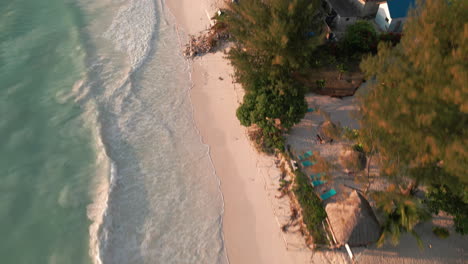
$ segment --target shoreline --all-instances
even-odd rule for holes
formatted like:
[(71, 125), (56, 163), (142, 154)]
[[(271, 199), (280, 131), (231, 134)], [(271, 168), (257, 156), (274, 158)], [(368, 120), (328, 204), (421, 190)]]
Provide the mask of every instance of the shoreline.
[[(191, 63), (192, 86), (190, 94), (195, 122), (203, 143), (209, 146), (209, 154), (214, 165), (216, 174), (219, 179), (224, 202), (223, 228), (223, 236), (226, 253), (229, 263), (306, 263), (310, 258), (312, 252), (300, 246), (302, 237), (298, 234), (285, 234), (281, 232), (281, 222), (286, 222), (289, 215), (289, 204), (283, 199), (276, 199), (278, 182), (273, 182), (279, 175), (279, 171), (274, 164), (274, 158), (259, 154), (253, 147), (246, 133), (246, 128), (242, 127), (237, 119), (235, 112), (243, 95), (243, 91), (240, 86), (234, 84), (231, 76), (233, 70), (221, 52), (207, 54), (202, 57), (196, 57)], [(181, 34), (197, 34), (209, 26), (209, 14), (215, 14), (216, 6), (223, 2), (218, 0), (166, 0), (167, 6), (176, 19)], [(287, 250), (289, 242), (296, 245), (295, 250)]]

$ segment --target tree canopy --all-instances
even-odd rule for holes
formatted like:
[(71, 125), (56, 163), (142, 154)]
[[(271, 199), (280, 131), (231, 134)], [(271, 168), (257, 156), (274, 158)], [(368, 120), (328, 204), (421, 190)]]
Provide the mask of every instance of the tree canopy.
[(315, 0), (272, 0), (268, 1), (254, 0), (244, 0), (237, 3), (231, 3), (221, 20), (227, 27), (235, 42), (228, 55), (235, 72), (235, 80), (241, 83), (246, 92), (243, 102), (237, 111), (237, 115), (242, 125), (247, 126), (256, 125), (264, 131), (264, 141), (270, 150), (276, 148), (280, 149), (284, 147), (278, 139), (283, 131), (289, 129), (303, 117), (307, 108), (304, 98), (304, 88), (293, 77), (293, 73), (308, 65), (312, 53), (321, 40), (323, 26), (319, 2)]
[[(380, 43), (377, 55), (368, 57), (362, 61), (361, 67), (370, 81), (367, 90), (360, 99), (361, 130), (360, 136), (367, 150), (372, 149), (378, 151), (381, 161), (381, 174), (399, 179), (400, 188), (409, 181), (400, 181), (404, 178), (411, 179), (408, 190), (418, 184), (427, 185), (428, 189), (426, 204), (433, 213), (443, 210), (454, 216), (456, 231), (467, 234), (468, 206), (468, 75), (468, 1), (425, 0), (418, 1), (417, 8), (411, 12), (405, 24), (401, 42), (393, 48), (390, 43)], [(402, 197), (398, 193), (393, 196)], [(404, 228), (400, 230), (412, 231)]]
[(406, 22), (401, 43), (393, 48), (388, 44), (380, 43), (377, 56), (369, 57), (361, 63), (361, 67), (371, 81), (366, 95), (361, 98), (362, 132), (372, 139), (384, 161), (383, 172), (388, 175), (402, 174), (411, 176), (423, 184), (439, 183), (449, 185), (451, 189), (465, 192), (468, 181), (468, 88), (467, 84), (468, 78), (468, 33), (467, 29), (468, 1), (427, 0), (418, 2), (419, 8), (412, 11)]
[(423, 243), (414, 229), (414, 227), (420, 222), (429, 219), (430, 217), (429, 211), (423, 206), (419, 199), (399, 193), (397, 189), (392, 190), (393, 186), (388, 190), (375, 192), (371, 194), (376, 201), (377, 208), (384, 214), (385, 219), (381, 236), (376, 244), (380, 247), (388, 240), (394, 245), (399, 244), (400, 237), (403, 232), (408, 232), (416, 238), (419, 246)]
[(318, 36), (322, 33), (323, 23), (320, 18), (322, 14), (319, 8), (319, 1), (313, 0), (271, 0), (267, 1), (257, 0), (245, 0), (230, 4), (230, 10), (226, 11), (227, 15), (223, 21), (227, 24), (230, 32), (238, 44), (229, 56), (237, 70), (243, 71), (246, 66), (243, 62), (249, 62), (254, 70), (267, 71), (264, 75), (277, 74), (282, 70), (291, 71), (307, 66), (312, 53), (321, 40)]
[(454, 217), (454, 222), (455, 230), (459, 233), (464, 235), (468, 233), (468, 202), (463, 201), (463, 196), (452, 192), (446, 185), (432, 185), (429, 189), (426, 202), (431, 212), (437, 214), (441, 210), (445, 211)]

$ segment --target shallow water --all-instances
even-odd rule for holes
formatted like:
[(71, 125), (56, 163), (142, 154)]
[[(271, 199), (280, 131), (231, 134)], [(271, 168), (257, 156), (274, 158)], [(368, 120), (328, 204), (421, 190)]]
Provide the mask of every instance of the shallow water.
[(223, 203), (218, 181), (208, 154), (208, 147), (202, 144), (194, 123), (188, 91), (191, 85), (188, 65), (181, 55), (180, 42), (174, 21), (162, 1), (141, 0), (101, 1), (21, 0), (0, 3), (0, 24), (0, 111), (0, 134), (4, 142), (0, 147), (0, 233), (5, 236), (0, 245), (0, 254), (6, 263), (226, 263), (221, 229), (222, 223)]

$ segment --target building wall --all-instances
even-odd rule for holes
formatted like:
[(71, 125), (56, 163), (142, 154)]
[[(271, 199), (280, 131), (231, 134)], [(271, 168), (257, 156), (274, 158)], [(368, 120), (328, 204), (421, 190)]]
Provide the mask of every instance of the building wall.
[(339, 14), (335, 20), (335, 29), (334, 31), (337, 36), (340, 37), (343, 35), (346, 30), (346, 28), (350, 25), (355, 24), (358, 19), (355, 17), (340, 17)]
[(389, 29), (388, 31), (393, 32), (398, 32), (398, 33), (402, 32), (403, 26), (405, 19), (406, 18), (395, 18), (397, 19), (392, 19), (390, 24)]
[(375, 21), (381, 30), (386, 31), (390, 28), (390, 24), (392, 23), (392, 19), (390, 16), (390, 14), (387, 3), (382, 3), (384, 4), (380, 4), (378, 11), (376, 15)]

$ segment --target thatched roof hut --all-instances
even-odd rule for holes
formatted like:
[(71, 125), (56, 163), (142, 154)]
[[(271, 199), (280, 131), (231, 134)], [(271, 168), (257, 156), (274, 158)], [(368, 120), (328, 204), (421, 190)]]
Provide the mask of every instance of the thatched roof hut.
[(351, 246), (361, 246), (375, 243), (378, 239), (381, 233), (381, 229), (377, 220), (367, 200), (354, 190), (350, 194), (348, 198), (340, 202), (330, 203), (326, 205), (325, 209), (328, 215), (331, 227), (339, 247), (347, 243)]

